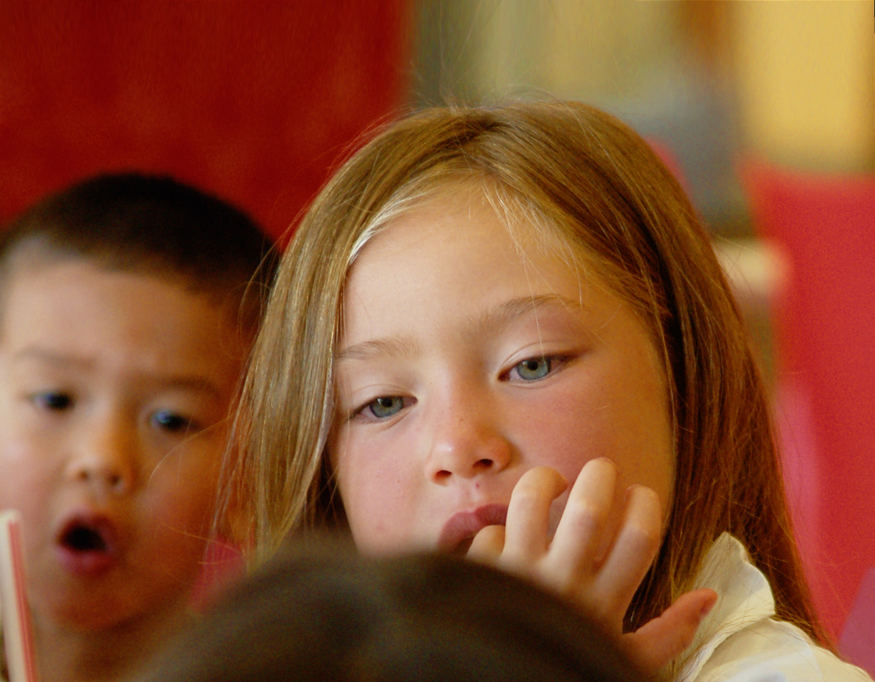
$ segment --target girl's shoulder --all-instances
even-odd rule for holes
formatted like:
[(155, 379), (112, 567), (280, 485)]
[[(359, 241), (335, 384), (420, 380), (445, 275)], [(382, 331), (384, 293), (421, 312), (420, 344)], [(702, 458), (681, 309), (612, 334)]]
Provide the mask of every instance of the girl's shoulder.
[(873, 682), (868, 674), (861, 669), (840, 659), (830, 651), (816, 644), (801, 630), (792, 624), (772, 619), (766, 619), (739, 630), (722, 641), (703, 664), (695, 676), (687, 679), (691, 682), (764, 682)]
[(696, 582), (696, 587), (709, 587), (717, 591), (719, 598), (716, 606), (703, 622), (691, 649), (692, 653), (683, 664), (676, 682), (714, 682), (719, 681), (746, 682), (791, 680), (795, 682), (812, 682), (826, 680), (833, 682), (873, 682), (863, 670), (839, 659), (836, 655), (813, 642), (809, 636), (796, 626), (776, 619), (774, 598), (766, 577), (750, 562), (745, 548), (732, 536), (724, 534), (717, 540), (709, 551)]

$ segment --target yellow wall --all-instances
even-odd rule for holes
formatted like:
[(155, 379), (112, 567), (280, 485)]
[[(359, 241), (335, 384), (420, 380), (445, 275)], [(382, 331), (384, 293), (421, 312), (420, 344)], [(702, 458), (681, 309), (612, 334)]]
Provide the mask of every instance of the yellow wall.
[(858, 170), (871, 168), (875, 159), (875, 41), (872, 4), (861, 0), (844, 0), (836, 2), (733, 2), (729, 12), (734, 58), (738, 102), (748, 143), (752, 148), (780, 161), (821, 169)]

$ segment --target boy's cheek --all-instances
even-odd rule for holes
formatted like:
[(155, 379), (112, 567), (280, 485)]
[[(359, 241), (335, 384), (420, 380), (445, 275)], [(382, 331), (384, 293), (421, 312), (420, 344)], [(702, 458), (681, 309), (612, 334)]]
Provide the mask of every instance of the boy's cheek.
[(0, 446), (0, 507), (14, 507), (24, 499), (32, 499), (45, 494), (41, 480), (46, 474), (46, 465), (29, 444), (21, 442), (12, 435), (5, 438)]
[(211, 448), (199, 453), (187, 453), (175, 463), (164, 461), (152, 474), (142, 494), (149, 500), (146, 506), (155, 521), (181, 526), (192, 532), (203, 532), (209, 530), (209, 525), (213, 522), (218, 498), (219, 475), (222, 455)]

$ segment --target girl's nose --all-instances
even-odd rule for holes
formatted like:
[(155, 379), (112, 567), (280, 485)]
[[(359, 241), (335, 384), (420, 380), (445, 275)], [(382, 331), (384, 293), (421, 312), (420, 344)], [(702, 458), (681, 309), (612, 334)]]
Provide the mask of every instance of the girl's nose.
[(468, 401), (460, 401), (442, 410), (436, 417), (430, 430), (431, 442), (426, 465), (428, 479), (438, 483), (445, 483), (454, 477), (471, 478), (481, 475), (498, 473), (507, 467), (512, 457), (512, 445), (505, 435), (495, 412), (483, 403), (473, 407)]
[(74, 449), (67, 466), (68, 479), (91, 486), (97, 491), (121, 496), (129, 493), (134, 485), (137, 441), (135, 425), (126, 423), (125, 419), (115, 416), (110, 416), (100, 419), (96, 419), (84, 426), (81, 441)]

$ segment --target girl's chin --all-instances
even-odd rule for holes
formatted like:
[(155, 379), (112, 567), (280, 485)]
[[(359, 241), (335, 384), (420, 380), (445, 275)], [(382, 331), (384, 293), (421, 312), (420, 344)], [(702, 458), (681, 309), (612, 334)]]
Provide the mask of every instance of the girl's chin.
[(387, 557), (400, 556), (414, 552), (434, 552), (437, 548), (436, 540), (422, 539), (389, 539), (385, 537), (375, 538), (365, 538), (352, 536), (356, 550), (365, 556), (380, 557)]

